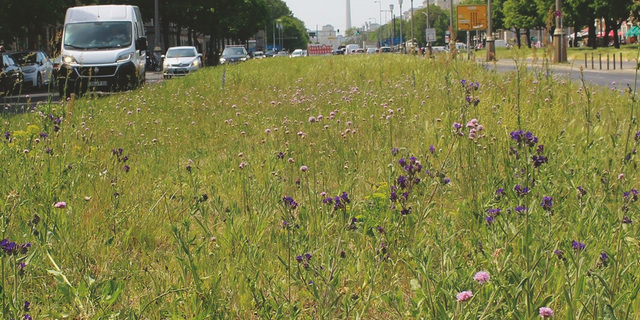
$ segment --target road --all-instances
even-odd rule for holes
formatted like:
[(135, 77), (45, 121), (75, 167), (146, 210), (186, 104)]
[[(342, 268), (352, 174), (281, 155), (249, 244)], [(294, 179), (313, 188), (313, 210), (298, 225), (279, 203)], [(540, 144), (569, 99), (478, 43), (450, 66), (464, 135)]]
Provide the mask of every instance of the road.
[[(45, 88), (39, 91), (32, 88), (26, 88), (20, 95), (10, 96), (5, 96), (0, 98), (3, 108), (3, 112), (0, 110), (0, 114), (4, 112), (15, 113), (22, 113), (31, 111), (36, 109), (39, 104), (48, 103), (56, 103), (60, 101), (60, 98), (55, 88)], [(162, 72), (146, 72), (146, 85), (153, 84), (163, 81)]]
[[(610, 87), (614, 86), (621, 89), (629, 87), (634, 88), (636, 75), (635, 64), (632, 62), (625, 62), (622, 69), (612, 70), (613, 67), (608, 71), (604, 65), (605, 70), (600, 70), (598, 65), (595, 66), (596, 69), (592, 69), (589, 63), (582, 73), (580, 69), (584, 64), (571, 63), (561, 64), (550, 64), (549, 68), (552, 74), (579, 82), (584, 78), (585, 82), (589, 84)], [(516, 63), (512, 60), (504, 59), (494, 63), (489, 63), (481, 62), (486, 69), (502, 72), (516, 71)], [(546, 68), (540, 63), (534, 63), (530, 59), (519, 63), (526, 65), (528, 70), (534, 72), (546, 72)]]

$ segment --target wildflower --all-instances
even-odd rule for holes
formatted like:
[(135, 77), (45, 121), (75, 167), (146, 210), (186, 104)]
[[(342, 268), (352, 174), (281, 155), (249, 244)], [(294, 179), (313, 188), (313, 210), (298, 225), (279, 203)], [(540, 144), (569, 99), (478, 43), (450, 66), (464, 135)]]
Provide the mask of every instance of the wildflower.
[(523, 206), (516, 206), (514, 210), (518, 213), (521, 214), (527, 211), (527, 208)]
[(433, 154), (435, 153), (435, 149), (434, 145), (430, 145), (429, 150), (430, 153)]
[(129, 172), (130, 168), (129, 165), (125, 165), (123, 168), (123, 169), (125, 172)]
[(403, 208), (401, 211), (401, 215), (406, 216), (404, 215), (408, 215), (410, 213), (410, 209), (412, 208)]
[(501, 211), (501, 209), (499, 208), (495, 208), (493, 209), (489, 209), (488, 212), (489, 216), (496, 217), (500, 215)]
[(6, 140), (10, 140), (11, 136), (11, 132), (10, 131), (6, 131), (8, 132), (5, 132), (5, 138)]
[(622, 173), (621, 172), (618, 176), (618, 180), (623, 180), (624, 178), (624, 174)]
[(308, 167), (304, 165), (300, 167), (300, 171), (304, 172), (308, 171)]
[(384, 234), (386, 233), (385, 229), (379, 225), (376, 228), (376, 229), (379, 233)]
[(455, 122), (453, 124), (453, 128), (457, 130), (461, 129), (462, 127), (463, 126), (459, 123)]
[(489, 281), (490, 277), (489, 273), (488, 273), (484, 271), (478, 271), (474, 276), (474, 280), (481, 284), (481, 285), (488, 281)]
[(523, 187), (518, 184), (514, 188), (514, 190), (517, 196), (522, 196), (527, 195), (530, 191), (531, 190), (527, 187)]
[(390, 194), (390, 201), (392, 202), (396, 202), (398, 198), (397, 192), (396, 191), (392, 191)]
[(28, 301), (24, 301), (23, 308), (24, 311), (30, 311), (30, 302)]
[(308, 282), (308, 285), (313, 285), (314, 283), (312, 280)]
[(303, 260), (303, 256), (301, 255), (297, 255), (299, 256), (295, 256), (297, 257), (295, 258), (298, 263), (301, 263)]
[(398, 148), (394, 147), (391, 151), (392, 155), (394, 155), (394, 156), (398, 154), (399, 151)]
[(552, 208), (553, 202), (553, 198), (551, 197), (545, 196), (543, 199), (541, 204), (542, 208), (546, 211), (550, 211)]
[(473, 295), (472, 291), (463, 291), (459, 293), (458, 293), (456, 297), (458, 302), (462, 302), (470, 300), (473, 296)]
[(343, 192), (340, 196), (340, 198), (343, 202), (348, 203), (350, 203), (350, 200), (348, 196), (347, 192)]
[(25, 314), (23, 317), (23, 320), (33, 320), (33, 319), (29, 314)]
[(578, 192), (578, 197), (581, 197), (587, 194), (587, 192), (582, 186), (578, 186), (577, 188)]
[(557, 257), (559, 259), (564, 260), (564, 252), (562, 250), (558, 249), (557, 249), (553, 252)]
[(294, 201), (294, 200), (292, 197), (286, 196), (282, 198), (284, 202), (284, 203), (288, 205), (290, 209), (296, 209), (298, 205), (298, 203)]
[(54, 204), (54, 207), (57, 208), (62, 208), (60, 209), (66, 208), (67, 205), (66, 202), (58, 202)]
[(401, 166), (405, 167), (406, 165), (406, 160), (403, 158), (402, 158), (398, 160), (398, 164)]
[(606, 263), (607, 262), (609, 258), (607, 254), (605, 252), (601, 252), (600, 256), (600, 260), (604, 263)]
[(285, 228), (285, 229), (289, 227), (289, 223), (287, 221), (283, 221), (282, 224), (283, 228)]
[(327, 197), (325, 198), (321, 201), (325, 204), (333, 204), (333, 198), (331, 197)]
[(542, 318), (550, 318), (554, 316), (554, 312), (551, 308), (547, 307), (542, 307), (539, 309), (539, 313)]
[(504, 189), (502, 188), (498, 188), (495, 193), (495, 194), (497, 198), (501, 198), (504, 194)]
[(536, 156), (537, 155), (533, 155), (532, 157), (534, 168), (536, 168), (542, 165), (543, 164), (548, 162), (548, 158), (544, 156), (540, 155)]
[(405, 176), (399, 176), (397, 179), (398, 186), (402, 189), (405, 189), (407, 187), (408, 183), (408, 182)]
[(448, 178), (444, 178), (443, 183), (444, 185), (445, 183), (445, 185), (450, 183), (451, 179), (450, 181), (450, 178), (446, 177)]
[(305, 258), (308, 262), (309, 261), (312, 259), (312, 254), (308, 253), (305, 254)]
[(292, 158), (288, 158), (288, 162), (290, 163), (294, 163), (296, 161)]
[(283, 159), (284, 157), (284, 153), (283, 152), (279, 152), (277, 156), (279, 160), (280, 159)]
[(572, 246), (575, 251), (581, 251), (585, 249), (586, 247), (587, 246), (583, 243), (575, 240), (572, 240)]
[(495, 219), (493, 216), (487, 216), (485, 219), (487, 224), (490, 225), (492, 225)]
[(622, 223), (625, 224), (631, 224), (632, 222), (632, 221), (628, 216), (624, 216), (622, 220)]

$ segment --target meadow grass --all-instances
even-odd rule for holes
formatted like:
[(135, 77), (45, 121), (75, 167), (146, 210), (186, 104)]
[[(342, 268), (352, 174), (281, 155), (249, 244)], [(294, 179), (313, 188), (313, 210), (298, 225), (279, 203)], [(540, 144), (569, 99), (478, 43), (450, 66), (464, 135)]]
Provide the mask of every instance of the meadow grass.
[(534, 319), (553, 311), (559, 319), (634, 319), (640, 317), (638, 258), (637, 155), (638, 133), (636, 96), (612, 88), (592, 87), (520, 68), (512, 73), (495, 73), (469, 62), (396, 55), (256, 59), (243, 64), (205, 69), (186, 77), (103, 98), (84, 98), (40, 107), (38, 112), (2, 115), (1, 221), (1, 311), (4, 318), (89, 319)]

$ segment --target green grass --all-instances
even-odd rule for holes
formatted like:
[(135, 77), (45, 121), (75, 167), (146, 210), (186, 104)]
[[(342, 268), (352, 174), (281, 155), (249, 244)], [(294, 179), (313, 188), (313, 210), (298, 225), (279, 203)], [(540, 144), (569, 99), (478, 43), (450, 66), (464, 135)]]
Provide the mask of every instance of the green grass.
[[(205, 69), (192, 75), (105, 98), (87, 98), (41, 107), (39, 112), (2, 115), (3, 140), (0, 151), (5, 164), (0, 170), (2, 239), (32, 246), (0, 254), (2, 284), (0, 307), (5, 318), (21, 318), (27, 312), (35, 318), (218, 319), (537, 319), (539, 307), (551, 307), (559, 319), (634, 319), (640, 316), (638, 269), (638, 207), (632, 189), (637, 188), (637, 106), (634, 97), (611, 88), (587, 87), (524, 71), (496, 75), (472, 63), (396, 55), (254, 60), (238, 65)], [(530, 131), (539, 140), (530, 147), (511, 138), (511, 131)], [(490, 281), (480, 284), (472, 278), (481, 269), (490, 273)], [(457, 303), (457, 293), (472, 290), (473, 299)], [(484, 127), (471, 140), (471, 129), (479, 129), (472, 119)], [(541, 207), (544, 197), (553, 197), (552, 206)], [(574, 250), (572, 241), (584, 243), (584, 250)], [(531, 189), (525, 196), (514, 191), (515, 187)], [(342, 196), (339, 206), (326, 198)], [(54, 203), (66, 201), (66, 208), (54, 208)], [(23, 311), (24, 300), (31, 303), (30, 311)], [(533, 162), (539, 154), (548, 160)]]

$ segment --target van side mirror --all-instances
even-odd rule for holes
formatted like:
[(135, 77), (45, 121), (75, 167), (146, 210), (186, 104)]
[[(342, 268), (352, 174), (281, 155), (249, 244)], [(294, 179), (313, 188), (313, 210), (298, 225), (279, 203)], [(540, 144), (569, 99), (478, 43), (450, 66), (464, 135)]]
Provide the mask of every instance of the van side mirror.
[(137, 50), (147, 50), (148, 45), (147, 42), (147, 38), (145, 37), (141, 37), (137, 39), (135, 43), (136, 49)]

